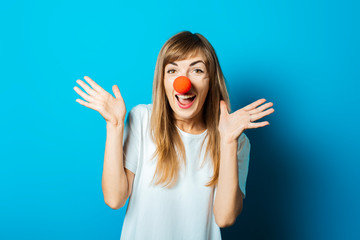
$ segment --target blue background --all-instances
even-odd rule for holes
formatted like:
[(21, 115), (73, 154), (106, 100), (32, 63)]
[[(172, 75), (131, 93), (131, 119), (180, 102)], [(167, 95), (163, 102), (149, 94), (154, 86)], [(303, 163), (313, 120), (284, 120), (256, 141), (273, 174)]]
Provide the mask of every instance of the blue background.
[(126, 207), (114, 211), (104, 203), (101, 186), (101, 181), (106, 135), (106, 123), (100, 114), (75, 102), (75, 98), (81, 98), (73, 89), (77, 80), (87, 75), (112, 94), (111, 85), (118, 84), (128, 110), (138, 104), (151, 102), (152, 82), (157, 55), (165, 41), (179, 31), (188, 30), (201, 33), (211, 42), (217, 53), (226, 78), (233, 111), (263, 97), (274, 103), (275, 113), (262, 119), (270, 122), (269, 126), (245, 131), (252, 145), (246, 197), (243, 211), (233, 226), (221, 230), (224, 239), (359, 239), (360, 213), (360, 185), (358, 144), (360, 59), (359, 6), (357, 1), (208, 1), (144, 1), (140, 2), (102, 1), (14, 1), (2, 3), (0, 8), (1, 150), (0, 184), (1, 188), (0, 209), (0, 239), (119, 239)]

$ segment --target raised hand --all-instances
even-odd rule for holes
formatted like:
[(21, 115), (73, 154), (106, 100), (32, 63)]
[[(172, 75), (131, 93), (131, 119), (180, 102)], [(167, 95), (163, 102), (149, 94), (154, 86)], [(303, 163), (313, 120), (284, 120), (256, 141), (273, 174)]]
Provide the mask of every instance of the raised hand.
[(232, 142), (237, 141), (238, 138), (245, 129), (257, 128), (269, 125), (269, 121), (257, 122), (252, 122), (257, 120), (274, 112), (273, 107), (265, 111), (264, 110), (274, 105), (271, 101), (261, 106), (258, 106), (266, 101), (266, 99), (260, 99), (236, 111), (229, 115), (225, 101), (221, 100), (220, 103), (220, 119), (218, 128), (221, 137), (224, 141), (228, 142)]
[(112, 89), (115, 96), (115, 98), (101, 87), (97, 83), (87, 76), (83, 77), (91, 87), (89, 87), (86, 83), (79, 79), (76, 81), (86, 92), (85, 94), (81, 89), (76, 86), (73, 88), (80, 96), (86, 100), (76, 99), (76, 101), (82, 105), (92, 109), (98, 111), (106, 121), (108, 123), (118, 126), (124, 123), (126, 113), (126, 109), (124, 101), (122, 97), (119, 89), (117, 85), (113, 85)]

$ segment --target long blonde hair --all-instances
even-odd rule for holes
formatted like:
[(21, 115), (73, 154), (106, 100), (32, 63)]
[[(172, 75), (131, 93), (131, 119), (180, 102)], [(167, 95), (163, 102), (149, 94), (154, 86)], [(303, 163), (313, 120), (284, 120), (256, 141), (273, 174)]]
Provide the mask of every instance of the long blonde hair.
[(217, 184), (219, 172), (220, 158), (220, 136), (218, 131), (218, 127), (220, 114), (220, 100), (224, 100), (227, 104), (230, 113), (230, 103), (225, 81), (217, 56), (214, 49), (207, 39), (198, 33), (192, 33), (188, 31), (183, 31), (176, 34), (166, 41), (159, 53), (156, 64), (154, 77), (152, 98), (153, 104), (151, 118), (151, 136), (156, 146), (156, 151), (154, 152), (153, 159), (157, 156), (158, 161), (153, 179), (157, 176), (157, 180), (155, 184), (164, 184), (165, 187), (171, 187), (177, 182), (180, 165), (179, 157), (186, 165), (184, 146), (174, 121), (173, 112), (166, 96), (164, 84), (164, 74), (165, 66), (170, 62), (187, 59), (196, 55), (199, 51), (204, 54), (206, 68), (209, 75), (209, 90), (203, 106), (203, 117), (207, 130), (206, 137), (208, 140), (205, 158), (210, 153), (214, 170), (212, 179), (204, 186), (209, 187)]

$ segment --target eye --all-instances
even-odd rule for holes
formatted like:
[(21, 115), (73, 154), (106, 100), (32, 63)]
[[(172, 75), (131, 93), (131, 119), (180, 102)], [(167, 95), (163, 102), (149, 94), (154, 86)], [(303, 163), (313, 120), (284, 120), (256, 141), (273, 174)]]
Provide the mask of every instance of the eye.
[(195, 69), (194, 71), (197, 73), (202, 73), (205, 72), (200, 69)]
[(169, 73), (170, 74), (171, 73), (175, 73), (170, 71), (176, 71), (173, 69), (171, 69), (166, 72)]

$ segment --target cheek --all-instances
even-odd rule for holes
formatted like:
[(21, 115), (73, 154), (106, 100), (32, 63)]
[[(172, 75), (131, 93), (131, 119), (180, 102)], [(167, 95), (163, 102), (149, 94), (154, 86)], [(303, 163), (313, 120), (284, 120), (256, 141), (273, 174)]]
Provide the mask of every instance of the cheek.
[(202, 79), (199, 81), (193, 82), (193, 86), (204, 94), (206, 94), (208, 92), (209, 86), (209, 81), (206, 79)]
[(165, 79), (164, 82), (165, 91), (167, 96), (168, 96), (169, 98), (172, 93), (172, 88), (173, 90), (172, 84), (172, 80), (170, 79)]

